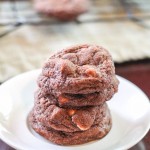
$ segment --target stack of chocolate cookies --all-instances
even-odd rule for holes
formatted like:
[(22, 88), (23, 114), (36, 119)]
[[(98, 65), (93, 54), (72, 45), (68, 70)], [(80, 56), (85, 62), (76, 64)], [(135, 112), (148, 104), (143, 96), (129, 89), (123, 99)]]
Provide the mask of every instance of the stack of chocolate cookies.
[(31, 112), (29, 119), (31, 127), (38, 133), (50, 141), (62, 145), (67, 145), (80, 144), (95, 140), (100, 139), (106, 135), (110, 130), (112, 125), (110, 112), (107, 106), (106, 101), (111, 99), (113, 95), (117, 92), (119, 83), (115, 75), (115, 70), (113, 62), (111, 57), (107, 50), (100, 46), (90, 45), (86, 44), (72, 47), (65, 49), (52, 56), (47, 60), (43, 66), (42, 71), (38, 79), (38, 84), (39, 88), (35, 94), (35, 100), (34, 107)]

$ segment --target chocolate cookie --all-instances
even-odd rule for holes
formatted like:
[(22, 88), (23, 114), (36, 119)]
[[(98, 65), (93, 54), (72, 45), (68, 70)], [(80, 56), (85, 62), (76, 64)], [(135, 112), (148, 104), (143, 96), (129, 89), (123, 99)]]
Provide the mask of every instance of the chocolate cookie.
[(37, 99), (34, 106), (33, 113), (35, 115), (38, 122), (48, 127), (50, 127), (56, 130), (68, 132), (83, 131), (88, 129), (93, 125), (97, 124), (97, 120), (101, 120), (106, 114), (106, 110), (108, 109), (106, 104), (104, 104), (101, 106), (85, 107), (81, 109), (67, 109), (61, 108), (55, 105), (51, 104), (52, 103), (48, 100), (43, 98), (39, 99)]
[(62, 93), (58, 93), (52, 94), (54, 93), (45, 94), (44, 95), (43, 90), (39, 89), (35, 94), (35, 100), (43, 98), (49, 100), (51, 104), (54, 104), (64, 108), (78, 108), (86, 106), (94, 106), (103, 104), (105, 101), (110, 100), (113, 95), (117, 92), (118, 88), (118, 84), (116, 84), (116, 79), (113, 79), (108, 88), (103, 90), (102, 92), (98, 92), (86, 94), (72, 94)]
[(88, 129), (84, 131), (68, 132), (61, 131), (55, 130), (54, 129), (43, 124), (38, 121), (40, 119), (37, 119), (38, 116), (32, 112), (31, 113), (29, 119), (30, 124), (33, 129), (38, 133), (50, 141), (56, 143), (56, 144), (65, 145), (69, 145), (80, 144), (84, 143), (98, 139), (100, 139), (103, 137), (110, 131), (111, 127), (111, 117), (108, 109), (105, 109), (105, 113), (104, 114), (102, 113), (100, 118), (97, 122), (97, 123), (93, 125)]
[(50, 57), (45, 63), (42, 69), (41, 75), (39, 77), (37, 81), (39, 88), (35, 94), (34, 108), (32, 110), (29, 116), (29, 122), (32, 128), (38, 133), (50, 141), (62, 145), (69, 145), (80, 144), (84, 143), (104, 137), (111, 129), (111, 116), (109, 110), (105, 101), (109, 100), (117, 91), (119, 82), (115, 75), (115, 70), (113, 62), (111, 57), (107, 50), (100, 46), (90, 45), (85, 44), (85, 45), (76, 46), (65, 49)]
[(58, 53), (50, 57), (49, 59), (44, 65), (42, 69), (42, 73), (39, 77), (38, 80), (38, 84), (42, 91), (46, 93), (58, 93), (56, 92), (62, 93), (81, 94), (85, 94), (98, 92), (102, 92), (109, 87), (112, 80), (114, 80), (114, 84), (118, 85), (118, 81), (115, 77), (115, 70), (113, 62), (111, 57), (107, 50), (102, 47), (93, 45), (79, 45), (81, 46), (76, 46), (65, 49)]
[(72, 20), (74, 19), (79, 15), (87, 11), (89, 7), (89, 1), (87, 0), (34, 0), (34, 6), (35, 8), (38, 12), (46, 14), (46, 15), (55, 17), (61, 20)]

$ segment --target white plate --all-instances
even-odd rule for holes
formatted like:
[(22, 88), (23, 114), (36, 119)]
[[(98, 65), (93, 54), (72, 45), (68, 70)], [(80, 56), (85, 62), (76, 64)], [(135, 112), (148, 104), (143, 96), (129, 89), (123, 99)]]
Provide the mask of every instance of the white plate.
[(140, 141), (145, 135), (148, 131), (150, 127), (150, 104), (148, 99), (142, 91), (130, 82), (118, 76), (119, 81), (120, 79), (119, 91), (108, 103), (112, 115), (113, 125), (111, 130), (108, 135), (101, 140), (99, 140), (85, 144), (74, 146), (59, 146), (49, 142), (31, 130), (28, 125), (27, 118), (29, 112), (33, 106), (33, 93), (37, 87), (36, 82), (37, 77), (39, 74), (39, 70), (28, 72), (15, 77), (16, 78), (11, 79), (0, 86), (0, 138), (11, 146), (18, 149), (25, 150), (77, 150), (98, 150), (96, 149), (105, 150), (122, 150), (127, 149), (131, 147)]

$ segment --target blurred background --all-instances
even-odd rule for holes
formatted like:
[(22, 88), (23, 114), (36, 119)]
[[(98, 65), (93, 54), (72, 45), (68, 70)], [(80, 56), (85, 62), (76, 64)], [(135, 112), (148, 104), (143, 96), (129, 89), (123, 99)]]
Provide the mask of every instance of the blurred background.
[[(52, 54), (68, 46), (85, 43), (101, 45), (107, 49), (108, 49), (112, 56), (116, 67), (116, 73), (124, 77), (133, 82), (137, 85), (150, 97), (150, 0), (89, 0), (90, 2), (88, 11), (74, 19), (75, 20), (62, 21), (57, 18), (45, 15), (44, 13), (39, 13), (35, 8), (35, 6), (39, 0), (0, 0), (0, 84), (12, 77), (23, 72), (40, 68), (45, 60)], [(144, 139), (137, 145), (131, 149), (133, 150), (150, 150), (150, 132)], [(4, 143), (0, 141), (0, 148), (4, 149), (12, 149)]]

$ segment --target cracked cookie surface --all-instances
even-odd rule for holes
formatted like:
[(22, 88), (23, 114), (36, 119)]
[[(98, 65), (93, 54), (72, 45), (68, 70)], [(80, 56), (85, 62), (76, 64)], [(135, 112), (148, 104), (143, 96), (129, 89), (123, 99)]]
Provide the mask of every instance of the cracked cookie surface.
[(89, 45), (85, 44), (85, 45), (76, 46), (65, 49), (50, 57), (45, 63), (42, 69), (42, 73), (39, 77), (38, 80), (38, 84), (42, 91), (46, 93), (55, 93), (59, 92), (62, 93), (81, 94), (85, 94), (97, 92), (103, 92), (103, 90), (108, 88), (109, 87), (112, 80), (114, 81), (114, 84), (118, 85), (118, 81), (115, 77), (115, 70), (113, 62), (111, 57), (107, 50), (102, 47), (93, 45)]
[[(82, 126), (79, 127), (83, 130), (78, 131), (70, 132), (56, 130), (48, 125), (48, 126), (43, 123), (39, 122), (38, 116), (32, 111), (30, 114), (29, 120), (30, 122), (31, 127), (38, 133), (50, 141), (57, 144), (62, 145), (71, 145), (80, 144), (88, 142), (95, 140), (100, 139), (106, 135), (110, 130), (112, 125), (111, 118), (111, 116), (108, 108), (106, 108), (104, 112), (101, 114), (103, 114), (102, 117), (98, 118), (97, 119), (95, 122), (96, 123), (89, 128), (85, 130), (82, 129), (86, 129)], [(74, 115), (75, 112), (71, 110), (70, 111), (70, 115)], [(75, 118), (77, 123), (79, 121), (81, 126), (81, 123), (79, 120), (80, 119)]]
[(102, 92), (97, 92), (86, 94), (77, 94), (59, 93), (53, 93), (45, 94), (42, 89), (38, 89), (35, 93), (35, 100), (43, 98), (44, 99), (48, 99), (51, 103), (52, 104), (60, 106), (58, 107), (69, 108), (78, 108), (86, 106), (95, 106), (103, 104), (106, 101), (111, 99), (114, 94), (118, 91), (118, 82), (116, 85), (116, 78), (113, 80), (112, 80), (108, 88), (103, 90)]
[(102, 118), (106, 116), (107, 106), (106, 104), (101, 105), (97, 106), (87, 107), (83, 107), (80, 109), (76, 109), (66, 108), (68, 109), (61, 108), (53, 104), (48, 100), (43, 98), (35, 100), (35, 102), (32, 115), (33, 114), (35, 115), (38, 122), (46, 126), (54, 129), (55, 130), (69, 132), (83, 131), (88, 129), (92, 126), (97, 124), (97, 123), (101, 121)]

